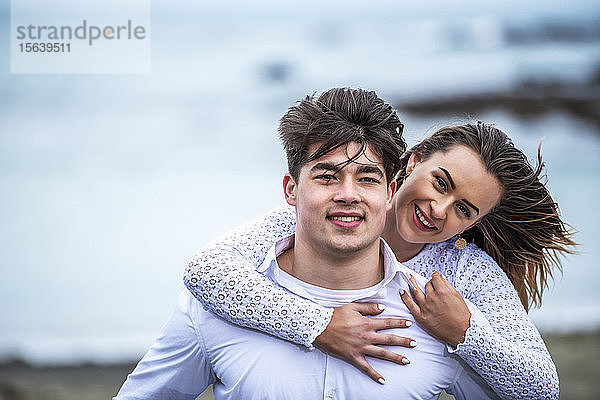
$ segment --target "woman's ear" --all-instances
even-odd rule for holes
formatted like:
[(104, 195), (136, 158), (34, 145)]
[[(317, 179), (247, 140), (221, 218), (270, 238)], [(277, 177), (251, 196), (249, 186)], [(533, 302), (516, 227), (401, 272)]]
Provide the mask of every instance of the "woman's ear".
[(411, 175), (409, 174), (413, 171), (417, 164), (421, 163), (421, 159), (419, 155), (415, 152), (414, 152), (410, 155), (406, 168), (406, 176)]
[(288, 173), (283, 177), (283, 183), (284, 195), (287, 203), (292, 206), (296, 206), (296, 199), (297, 185), (293, 177)]

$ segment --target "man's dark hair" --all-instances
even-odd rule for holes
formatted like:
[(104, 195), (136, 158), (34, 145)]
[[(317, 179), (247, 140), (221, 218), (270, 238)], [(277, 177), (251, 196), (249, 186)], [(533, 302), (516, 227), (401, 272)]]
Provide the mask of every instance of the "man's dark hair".
[[(367, 146), (381, 159), (388, 184), (390, 183), (400, 167), (400, 158), (406, 148), (406, 144), (402, 137), (403, 127), (394, 109), (377, 96), (375, 92), (361, 89), (335, 88), (325, 92), (318, 97), (308, 96), (290, 109), (280, 120), (279, 133), (287, 155), (289, 173), (297, 182), (303, 165), (352, 142), (361, 144), (361, 150), (350, 158), (349, 163), (361, 156), (366, 150)], [(319, 143), (319, 148), (309, 155), (310, 147)], [(348, 164), (344, 163), (340, 169)]]

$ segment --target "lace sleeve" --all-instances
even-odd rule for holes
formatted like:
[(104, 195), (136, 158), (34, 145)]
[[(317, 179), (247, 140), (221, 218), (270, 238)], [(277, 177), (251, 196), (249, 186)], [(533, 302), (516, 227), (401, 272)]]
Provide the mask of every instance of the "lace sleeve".
[(269, 212), (260, 218), (221, 236), (197, 253), (185, 269), (184, 282), (189, 291), (201, 302), (206, 309), (226, 320), (238, 325), (256, 329), (273, 335), (285, 340), (311, 347), (316, 337), (325, 329), (331, 318), (333, 310), (297, 296), (275, 284), (256, 270), (263, 260), (271, 246), (279, 239), (295, 232), (295, 215), (293, 207), (282, 206)]
[(470, 365), (493, 389), (503, 399), (558, 399), (559, 391), (558, 375), (554, 364), (539, 333), (524, 309), (512, 284), (500, 267), (485, 252), (474, 246), (470, 247), (459, 258), (466, 261), (456, 272), (453, 283), (459, 292), (477, 306), (483, 315), (479, 317), (474, 313), (464, 341), (454, 352)]

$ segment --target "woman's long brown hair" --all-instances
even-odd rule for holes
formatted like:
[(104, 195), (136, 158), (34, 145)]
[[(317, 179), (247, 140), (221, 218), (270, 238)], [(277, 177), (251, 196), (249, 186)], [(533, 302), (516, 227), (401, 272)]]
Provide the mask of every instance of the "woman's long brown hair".
[(561, 219), (558, 204), (554, 201), (546, 187), (546, 177), (543, 173), (544, 166), (539, 146), (535, 168), (529, 163), (526, 156), (517, 148), (506, 134), (490, 124), (479, 122), (478, 123), (444, 127), (403, 154), (400, 172), (397, 177), (398, 185), (405, 179), (406, 165), (411, 154), (416, 153), (423, 161), (438, 151), (446, 151), (457, 145), (464, 145), (478, 153), (487, 171), (497, 178), (503, 189), (503, 194), (498, 204), (473, 227), (462, 234), (464, 238), (476, 244), (491, 256), (505, 272), (514, 286), (525, 309), (541, 305), (542, 293), (546, 289), (555, 269), (562, 271), (560, 255), (574, 253), (572, 247), (578, 244), (572, 240), (573, 229)]

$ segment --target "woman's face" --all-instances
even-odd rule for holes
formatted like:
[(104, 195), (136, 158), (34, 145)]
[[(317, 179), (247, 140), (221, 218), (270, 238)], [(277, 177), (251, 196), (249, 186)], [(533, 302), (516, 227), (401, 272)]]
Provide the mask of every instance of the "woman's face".
[(496, 178), (487, 172), (478, 154), (466, 146), (457, 145), (444, 152), (438, 151), (425, 160), (420, 160), (418, 156), (412, 155), (407, 166), (407, 176), (403, 184), (399, 187), (394, 200), (394, 212), (397, 231), (401, 238), (410, 243), (431, 243), (444, 241), (471, 227), (497, 204), (502, 194), (502, 189)]

